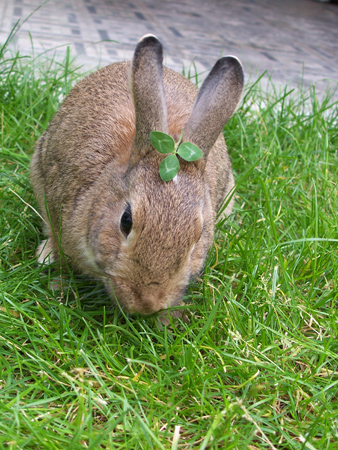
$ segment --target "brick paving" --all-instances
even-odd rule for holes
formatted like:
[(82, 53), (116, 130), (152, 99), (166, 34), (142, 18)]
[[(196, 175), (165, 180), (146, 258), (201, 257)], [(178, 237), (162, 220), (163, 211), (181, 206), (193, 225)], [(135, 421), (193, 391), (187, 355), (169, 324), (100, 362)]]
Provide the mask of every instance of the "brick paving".
[[(178, 71), (195, 72), (194, 65), (200, 74), (208, 71), (219, 56), (229, 54), (238, 56), (243, 62), (247, 78), (255, 79), (257, 75), (268, 69), (274, 82), (296, 86), (303, 82), (306, 86), (315, 83), (319, 92), (324, 93), (329, 79), (332, 86), (338, 79), (338, 5), (333, 3), (323, 3), (312, 0), (184, 0), (180, 1), (148, 0), (50, 0), (35, 12), (22, 26), (13, 43), (24, 55), (32, 52), (31, 34), (35, 54), (48, 50), (61, 56), (65, 53), (67, 45), (71, 46), (73, 56), (77, 56), (77, 63), (88, 69), (131, 58), (136, 43), (143, 34), (150, 33), (156, 34), (164, 44), (166, 65)], [(18, 19), (23, 20), (41, 4), (41, 0), (0, 0), (0, 43), (4, 42), (11, 28)]]

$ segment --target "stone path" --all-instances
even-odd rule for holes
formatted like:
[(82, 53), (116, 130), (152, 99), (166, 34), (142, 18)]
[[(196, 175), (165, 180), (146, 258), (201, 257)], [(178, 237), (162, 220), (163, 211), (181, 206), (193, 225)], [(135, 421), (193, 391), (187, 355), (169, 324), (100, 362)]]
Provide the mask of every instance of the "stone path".
[[(312, 0), (181, 0), (50, 0), (35, 12), (22, 26), (13, 43), (23, 54), (32, 52), (31, 35), (35, 53), (48, 50), (59, 55), (65, 54), (67, 45), (72, 46), (72, 54), (77, 56), (77, 62), (89, 68), (131, 58), (136, 43), (143, 34), (150, 33), (156, 34), (164, 44), (166, 65), (179, 71), (195, 73), (195, 66), (199, 73), (206, 73), (220, 55), (232, 54), (238, 56), (244, 64), (247, 79), (254, 79), (265, 70), (269, 71), (274, 82), (296, 86), (302, 82), (306, 85), (315, 83), (321, 94), (326, 90), (327, 80), (338, 81), (338, 5), (333, 3), (323, 3)], [(41, 4), (41, 0), (0, 0), (0, 43), (4, 42), (13, 24), (19, 19), (23, 20)]]

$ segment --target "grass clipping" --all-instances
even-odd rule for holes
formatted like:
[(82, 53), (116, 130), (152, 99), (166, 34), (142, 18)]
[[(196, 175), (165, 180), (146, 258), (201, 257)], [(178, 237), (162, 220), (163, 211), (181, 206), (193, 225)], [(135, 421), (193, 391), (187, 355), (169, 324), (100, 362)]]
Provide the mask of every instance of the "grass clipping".
[[(337, 107), (329, 92), (320, 102), (313, 87), (306, 91), (277, 92), (272, 85), (269, 94), (261, 90), (259, 83), (248, 86), (241, 106), (226, 128), (225, 134), (237, 181), (235, 212), (227, 223), (219, 225), (203, 278), (191, 287), (186, 298), (188, 321), (172, 323), (171, 330), (163, 329), (152, 319), (127, 318), (111, 306), (102, 287), (93, 281), (60, 272), (57, 266), (46, 272), (37, 267), (34, 253), (41, 236), (41, 222), (29, 182), (29, 162), (33, 147), (80, 73), (71, 69), (69, 56), (62, 62), (21, 58), (2, 50), (0, 63), (1, 133), (0, 165), (0, 447), (12, 449), (250, 449), (334, 449), (338, 439), (337, 298), (338, 263), (337, 178), (338, 156)], [(53, 289), (53, 280), (59, 276), (61, 289)]]

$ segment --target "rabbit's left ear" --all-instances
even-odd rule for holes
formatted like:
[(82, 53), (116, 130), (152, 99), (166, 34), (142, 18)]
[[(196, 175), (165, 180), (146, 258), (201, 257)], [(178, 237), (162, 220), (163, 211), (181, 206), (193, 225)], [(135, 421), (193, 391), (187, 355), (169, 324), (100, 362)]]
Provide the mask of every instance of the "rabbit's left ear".
[(194, 104), (191, 115), (185, 128), (184, 127), (183, 141), (189, 141), (200, 147), (206, 159), (210, 150), (213, 146), (228, 120), (232, 116), (236, 109), (240, 100), (243, 88), (244, 80), (244, 75), (240, 61), (234, 57), (228, 56), (218, 60), (202, 85)]
[[(151, 144), (149, 135), (151, 131), (159, 131), (168, 133), (168, 127), (167, 108), (164, 95), (162, 72), (163, 53), (162, 46), (158, 39), (152, 35), (145, 35), (137, 44), (131, 66), (131, 90), (135, 109), (136, 123), (136, 131), (133, 149), (134, 157), (142, 158), (151, 149)], [(137, 157), (134, 153), (138, 153)]]

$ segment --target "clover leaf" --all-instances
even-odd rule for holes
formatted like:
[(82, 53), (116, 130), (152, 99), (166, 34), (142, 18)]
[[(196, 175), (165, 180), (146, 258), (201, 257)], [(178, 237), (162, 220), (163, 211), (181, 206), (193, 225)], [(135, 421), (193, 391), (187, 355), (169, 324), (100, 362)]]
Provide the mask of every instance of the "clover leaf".
[(179, 140), (176, 144), (172, 137), (163, 132), (155, 131), (150, 133), (150, 139), (153, 146), (160, 154), (170, 154), (161, 161), (159, 168), (160, 177), (164, 181), (170, 181), (176, 176), (180, 168), (179, 161), (177, 154), (183, 159), (190, 162), (200, 159), (203, 155), (203, 154), (200, 148), (190, 142), (181, 143), (183, 131)]
[(164, 133), (156, 131), (154, 131), (150, 133), (150, 137), (152, 144), (157, 151), (163, 154), (173, 153), (175, 149), (175, 143), (172, 137)]
[(169, 181), (173, 179), (177, 174), (180, 168), (178, 159), (176, 155), (174, 154), (170, 154), (170, 155), (163, 159), (161, 163), (160, 162), (159, 170), (160, 176), (163, 181)]
[(195, 161), (199, 159), (203, 156), (203, 154), (200, 148), (193, 144), (189, 142), (183, 142), (179, 147), (177, 152), (181, 158), (182, 157), (185, 160), (190, 162)]

